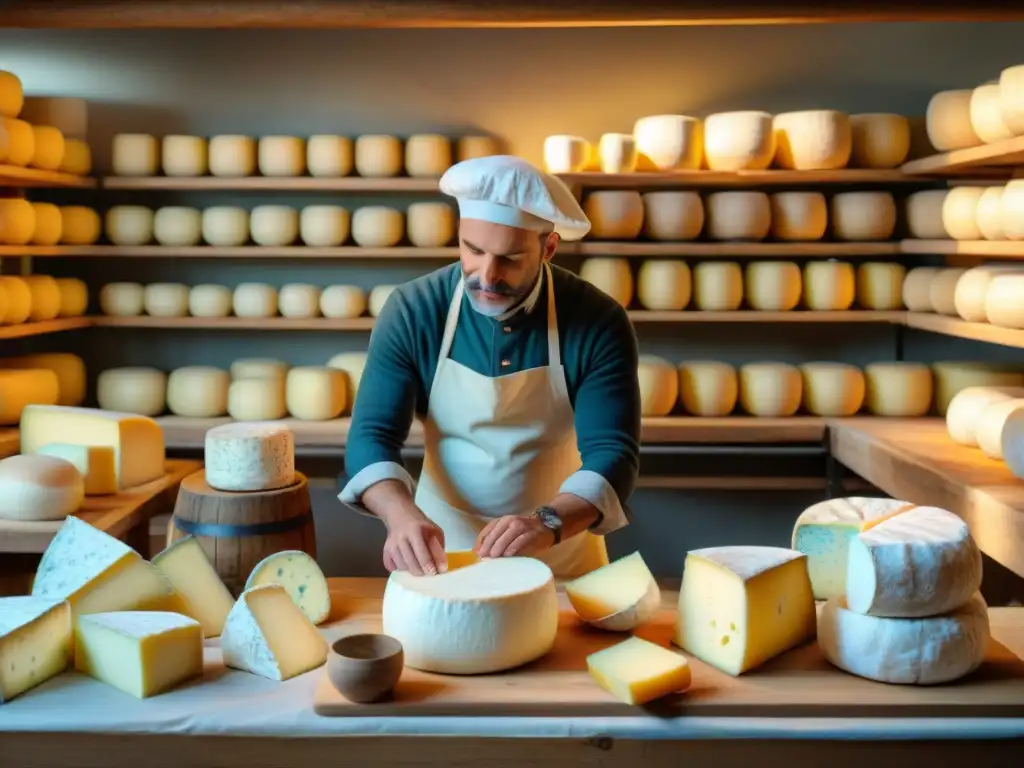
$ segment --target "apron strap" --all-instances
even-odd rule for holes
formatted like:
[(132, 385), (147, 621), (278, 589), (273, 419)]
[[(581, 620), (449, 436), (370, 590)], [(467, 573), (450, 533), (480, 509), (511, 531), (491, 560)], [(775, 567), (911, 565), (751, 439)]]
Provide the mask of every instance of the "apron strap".
[(443, 334), (441, 346), (439, 354), (439, 361), (447, 358), (450, 352), (459, 318), (463, 295), (464, 295), (464, 278), (461, 275), (450, 305)]
[[(544, 266), (547, 282), (547, 334), (549, 366), (555, 368), (561, 368), (560, 348), (553, 282), (553, 276), (549, 263), (545, 261)], [(564, 378), (564, 373), (559, 371), (558, 375)]]

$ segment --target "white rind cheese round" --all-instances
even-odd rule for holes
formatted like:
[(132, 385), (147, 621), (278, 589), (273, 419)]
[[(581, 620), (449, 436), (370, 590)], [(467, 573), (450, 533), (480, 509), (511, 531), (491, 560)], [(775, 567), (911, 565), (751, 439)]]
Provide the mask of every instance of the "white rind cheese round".
[(992, 186), (984, 189), (977, 205), (977, 225), (983, 239), (990, 240), (1001, 240), (1006, 239), (1002, 221), (1002, 198), (1005, 186)]
[(232, 310), (232, 290), (226, 286), (215, 284), (200, 284), (192, 287), (189, 293), (189, 305), (188, 310), (190, 315), (196, 317), (226, 317), (230, 315)]
[(684, 261), (669, 259), (650, 259), (644, 261), (639, 268), (637, 279), (637, 294), (639, 302), (648, 310), (657, 311), (681, 311), (689, 304), (692, 294), (692, 278), (689, 266)]
[(361, 315), (367, 310), (367, 295), (359, 286), (353, 285), (339, 284), (327, 286), (320, 294), (320, 311), (326, 318), (353, 318)]
[(982, 141), (973, 128), (970, 111), (970, 104), (973, 89), (957, 89), (937, 92), (930, 100), (926, 110), (926, 128), (928, 140), (937, 152), (944, 152), (968, 148), (980, 145)]
[(954, 513), (935, 507), (916, 507), (870, 528), (850, 541), (847, 564), (846, 603), (852, 612), (877, 616), (912, 618), (933, 616), (955, 610), (965, 605), (978, 590), (982, 579), (982, 556), (965, 522)]
[(975, 432), (978, 446), (986, 457), (996, 460), (1002, 460), (1002, 435), (1009, 417), (1013, 414), (1024, 409), (1024, 392), (1020, 392), (1019, 398), (991, 403), (980, 414)]
[(232, 380), (247, 379), (279, 379), (283, 382), (290, 365), (285, 362), (272, 358), (241, 358), (232, 362), (229, 370)]
[(848, 164), (852, 149), (852, 131), (849, 115), (835, 110), (806, 110), (776, 114), (773, 119), (773, 128), (776, 144), (775, 164), (780, 168), (794, 170), (831, 170), (843, 168)]
[(640, 192), (633, 190), (604, 190), (590, 193), (584, 201), (584, 210), (592, 225), (589, 235), (592, 239), (617, 240), (634, 240), (641, 234), (644, 218), (644, 205)]
[(456, 226), (456, 217), (453, 209), (448, 203), (426, 202), (418, 202), (410, 205), (406, 212), (406, 231), (409, 242), (416, 247), (435, 248), (446, 246), (454, 237)]
[(705, 261), (697, 264), (693, 271), (694, 302), (697, 309), (703, 311), (735, 311), (742, 305), (744, 285), (742, 268), (738, 263), (726, 261)]
[(771, 234), (775, 239), (785, 241), (813, 241), (820, 240), (826, 232), (828, 220), (828, 207), (825, 196), (819, 192), (791, 191), (770, 194), (771, 224)]
[(320, 287), (311, 284), (291, 283), (281, 287), (278, 299), (279, 312), (282, 316), (290, 318), (311, 318), (319, 315), (320, 293)]
[(272, 317), (276, 315), (278, 310), (278, 291), (273, 285), (261, 283), (241, 283), (233, 290), (232, 305), (234, 314), (239, 317), (250, 317), (255, 318)]
[(972, 127), (983, 143), (990, 143), (1011, 139), (1014, 135), (1003, 119), (1000, 100), (1000, 87), (998, 81), (991, 83), (986, 83), (973, 89), (969, 104), (969, 115)]
[(802, 292), (802, 278), (799, 265), (794, 262), (752, 261), (746, 266), (744, 292), (746, 301), (752, 309), (762, 311), (788, 311), (794, 309), (799, 302)]
[(978, 446), (977, 432), (981, 415), (993, 403), (1010, 401), (1024, 397), (1024, 387), (998, 387), (972, 386), (960, 390), (950, 400), (945, 416), (947, 432), (951, 440), (961, 445), (972, 447)]
[(999, 265), (987, 265), (970, 268), (960, 276), (956, 284), (954, 294), (954, 306), (958, 315), (967, 322), (990, 322), (987, 311), (987, 296), (991, 282), (999, 274), (1019, 272), (1024, 274), (1024, 265), (1001, 264)]
[(83, 476), (73, 463), (64, 459), (45, 455), (16, 455), (0, 460), (0, 496), (3, 500), (0, 510), (0, 518), (22, 522), (60, 520), (78, 511), (85, 499), (85, 488)]
[(591, 154), (591, 148), (589, 142), (583, 137), (561, 134), (546, 136), (543, 146), (543, 158), (545, 170), (549, 173), (555, 174), (580, 172), (586, 168), (589, 162)]
[(248, 423), (226, 423), (206, 431), (204, 447), (205, 475), (207, 483), (213, 488), (221, 491), (240, 492), (270, 490), (287, 487), (295, 483), (294, 439), (292, 431), (286, 426), (270, 423)]
[(666, 171), (679, 170), (700, 170), (703, 160), (703, 126), (700, 119), (684, 115), (665, 114), (641, 117), (634, 122), (633, 132), (639, 157), (638, 165), (644, 170)]
[(1020, 268), (996, 274), (988, 285), (985, 297), (985, 312), (987, 321), (995, 326), (1014, 329), (1024, 329), (1024, 270)]
[(121, 133), (114, 135), (112, 142), (112, 153), (111, 160), (113, 173), (118, 176), (146, 177), (156, 175), (159, 164), (159, 143), (156, 137), (146, 134), (137, 134)]
[(1010, 182), (1005, 186), (1001, 197), (1000, 212), (1000, 224), (1005, 238), (1012, 241), (1024, 241), (1024, 179), (1017, 179)]
[(849, 309), (855, 299), (856, 283), (854, 266), (848, 262), (827, 261), (810, 261), (804, 266), (803, 281), (803, 300), (807, 309), (818, 311), (841, 311)]
[(980, 187), (965, 187), (951, 188), (943, 201), (942, 212), (942, 224), (948, 236), (955, 240), (980, 240), (983, 236), (978, 224), (978, 207), (985, 190)]
[(418, 577), (403, 571), (395, 571), (387, 582), (382, 605), (382, 631), (396, 639), (403, 645), (406, 665), (414, 669), (445, 674), (484, 674), (504, 671), (538, 659), (550, 651), (557, 636), (559, 608), (552, 571), (542, 562), (532, 558), (509, 557), (482, 561), (444, 574)]
[(201, 212), (195, 208), (184, 206), (164, 206), (155, 211), (153, 222), (154, 239), (162, 246), (187, 247), (197, 245), (202, 239), (202, 219)]
[(383, 284), (374, 286), (370, 291), (367, 298), (367, 310), (371, 317), (375, 317), (379, 316), (383, 310), (391, 294), (398, 286), (393, 284)]
[(637, 170), (638, 157), (637, 144), (635, 138), (632, 134), (620, 133), (605, 133), (599, 138), (598, 149), (599, 167), (601, 172), (609, 174), (619, 174), (632, 173)]
[(884, 241), (891, 238), (895, 230), (897, 219), (897, 210), (895, 199), (891, 193), (883, 191), (856, 191), (834, 194), (830, 202), (832, 231), (836, 239), (846, 241)]
[(147, 315), (158, 317), (184, 317), (188, 315), (189, 307), (189, 286), (179, 283), (153, 283), (145, 286), (144, 293), (144, 308)]
[(202, 238), (208, 245), (223, 247), (233, 247), (245, 245), (249, 241), (250, 233), (250, 216), (248, 210), (234, 206), (213, 206), (202, 210), (201, 230)]
[(831, 664), (849, 673), (868, 679), (891, 684), (929, 685), (952, 682), (976, 670), (984, 661), (990, 638), (987, 606), (979, 593), (960, 609), (944, 615), (912, 619), (869, 616), (847, 610), (841, 598), (832, 598), (825, 603), (818, 617), (817, 640), (822, 653)]
[(852, 147), (850, 162), (850, 167), (878, 169), (894, 169), (903, 163), (909, 154), (911, 142), (910, 122), (905, 116), (892, 113), (865, 113), (851, 115)]
[(1024, 479), (1024, 410), (1017, 410), (1008, 415), (1002, 430), (1001, 437), (1001, 452), (1005, 463), (1007, 467), (1016, 478)]
[(367, 361), (367, 352), (345, 352), (332, 356), (327, 363), (327, 367), (342, 371), (346, 375), (349, 407), (354, 405), (362, 375)]
[(117, 282), (104, 285), (101, 289), (99, 299), (101, 310), (105, 315), (118, 316), (134, 316), (142, 314), (145, 302), (145, 289), (142, 284), (130, 282)]
[(953, 397), (960, 391), (969, 387), (981, 386), (990, 387), (1024, 387), (1024, 374), (1018, 366), (996, 363), (954, 361), (939, 361), (932, 364), (935, 387), (935, 406), (938, 413), (944, 416)]
[(657, 191), (644, 193), (642, 197), (644, 211), (642, 233), (648, 238), (658, 241), (686, 241), (695, 240), (700, 234), (704, 226), (705, 216), (703, 201), (698, 193), (691, 191)]
[(250, 214), (250, 234), (253, 242), (260, 246), (271, 247), (277, 247), (288, 246), (294, 243), (299, 233), (299, 211), (289, 206), (268, 204), (254, 207)]
[(707, 233), (712, 240), (731, 241), (762, 241), (768, 236), (771, 226), (771, 207), (768, 194), (758, 191), (726, 191), (709, 194), (706, 201)]
[(720, 171), (765, 170), (771, 165), (776, 153), (776, 142), (772, 115), (762, 111), (736, 111), (711, 114), (704, 121), (704, 137), (705, 157), (710, 170)]
[(638, 363), (638, 377), (642, 416), (662, 417), (671, 413), (677, 403), (679, 379), (676, 367), (665, 359), (652, 355), (640, 355)]
[(244, 177), (253, 175), (257, 165), (257, 144), (253, 137), (242, 135), (217, 135), (210, 138), (208, 149), (208, 164), (211, 175), (219, 177)]
[(866, 384), (863, 372), (855, 366), (843, 363), (823, 362), (804, 363), (800, 367), (803, 384), (803, 404), (806, 410), (813, 415), (827, 417), (851, 417), (860, 410), (864, 402), (866, 391)]
[(455, 143), (455, 154), (456, 162), (461, 162), (465, 160), (504, 154), (503, 144), (501, 140), (496, 137), (481, 135), (458, 136)]
[(999, 77), (1000, 97), (1000, 105), (1002, 118), (1013, 134), (1017, 136), (1024, 135), (1024, 65), (1017, 65), (1003, 69)]
[(949, 191), (944, 189), (917, 191), (907, 196), (905, 204), (907, 228), (911, 237), (919, 239), (948, 239), (949, 235), (943, 221), (943, 210), (945, 201)]
[(100, 373), (97, 380), (97, 399), (99, 407), (104, 410), (136, 414), (151, 417), (159, 416), (165, 411), (167, 386), (167, 374), (158, 369), (150, 367), (121, 367), (104, 370)]
[(110, 208), (105, 215), (105, 233), (108, 240), (115, 245), (138, 246), (149, 244), (153, 240), (154, 211), (147, 207), (139, 205), (118, 205)]
[(946, 268), (939, 271), (932, 280), (929, 287), (930, 302), (933, 312), (949, 316), (957, 316), (957, 311), (955, 301), (957, 283), (966, 272), (967, 268)]
[(932, 312), (930, 293), (931, 283), (942, 269), (937, 267), (915, 267), (907, 272), (902, 289), (902, 298), (904, 306), (910, 311), (917, 312)]
[(694, 416), (709, 417), (720, 417), (730, 415), (735, 408), (738, 398), (739, 382), (738, 374), (734, 366), (724, 362), (712, 361), (688, 361), (679, 365), (679, 398), (686, 412)]
[(348, 403), (347, 378), (344, 372), (324, 366), (299, 366), (289, 369), (286, 378), (286, 406), (290, 415), (301, 420), (319, 421), (337, 418), (345, 409)]
[(772, 362), (742, 364), (739, 374), (739, 402), (744, 411), (753, 416), (778, 418), (792, 416), (799, 410), (803, 395), (803, 383), (800, 369), (788, 364)]

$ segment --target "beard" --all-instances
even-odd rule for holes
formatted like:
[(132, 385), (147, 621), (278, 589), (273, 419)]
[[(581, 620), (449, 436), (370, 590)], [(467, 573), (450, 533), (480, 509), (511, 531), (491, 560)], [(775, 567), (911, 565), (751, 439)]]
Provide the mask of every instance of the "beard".
[[(512, 309), (530, 293), (539, 278), (540, 272), (540, 265), (533, 277), (523, 283), (521, 287), (514, 287), (501, 280), (492, 285), (484, 284), (478, 276), (464, 276), (467, 294), (474, 310), (482, 314), (493, 317), (501, 315)], [(486, 299), (481, 296), (482, 292), (499, 295), (505, 298), (500, 300)]]

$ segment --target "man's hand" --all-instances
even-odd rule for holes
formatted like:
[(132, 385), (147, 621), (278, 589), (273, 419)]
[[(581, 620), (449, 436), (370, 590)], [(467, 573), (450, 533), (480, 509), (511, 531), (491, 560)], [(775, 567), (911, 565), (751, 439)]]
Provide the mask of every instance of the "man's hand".
[(383, 551), (383, 562), (388, 571), (402, 570), (418, 575), (434, 575), (447, 569), (447, 560), (444, 548), (444, 535), (442, 529), (421, 513), (392, 515), (387, 518), (388, 534)]
[(504, 516), (493, 520), (479, 533), (474, 550), (479, 557), (528, 556), (553, 546), (555, 538), (554, 532), (547, 528), (537, 516), (533, 514)]

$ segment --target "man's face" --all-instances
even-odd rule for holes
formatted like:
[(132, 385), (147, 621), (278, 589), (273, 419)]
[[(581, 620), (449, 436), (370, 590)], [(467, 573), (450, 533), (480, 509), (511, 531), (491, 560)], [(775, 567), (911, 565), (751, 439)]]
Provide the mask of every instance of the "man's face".
[(557, 236), (474, 219), (462, 219), (459, 226), (460, 259), (469, 298), (476, 310), (490, 316), (500, 315), (512, 308), (527, 296), (537, 280), (543, 261), (551, 258), (557, 245)]

